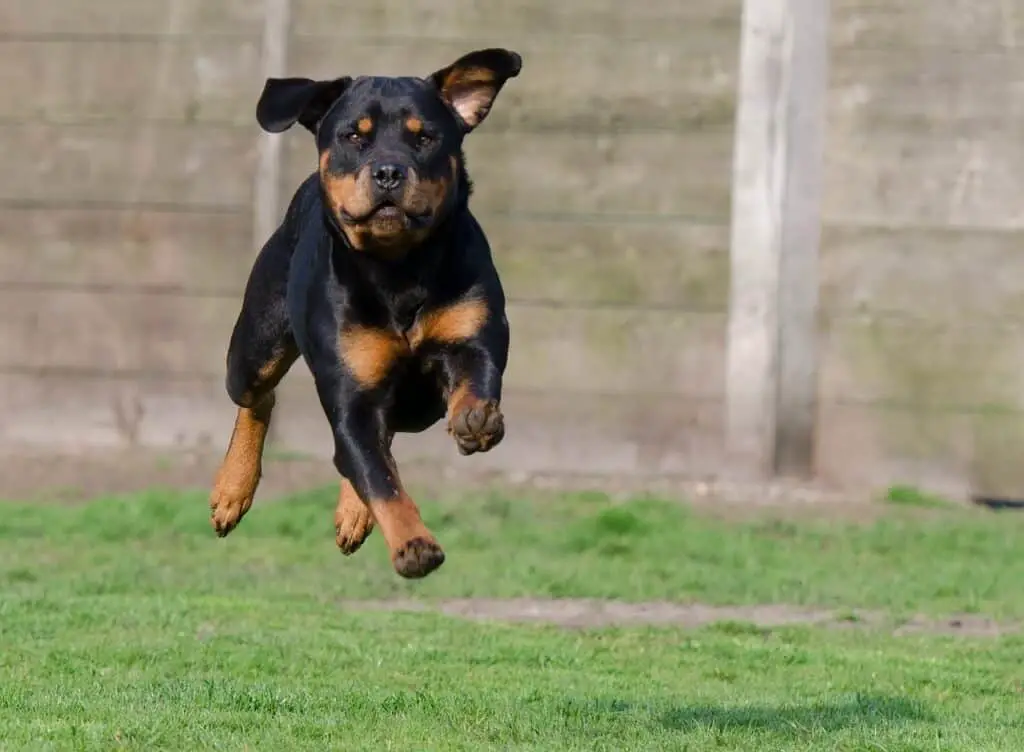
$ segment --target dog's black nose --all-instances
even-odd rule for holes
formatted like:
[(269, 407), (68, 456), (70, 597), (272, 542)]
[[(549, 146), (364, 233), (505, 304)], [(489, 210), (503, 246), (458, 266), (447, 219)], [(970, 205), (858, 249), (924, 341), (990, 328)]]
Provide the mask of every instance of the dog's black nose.
[(383, 164), (375, 167), (373, 171), (373, 178), (378, 187), (382, 190), (387, 191), (392, 191), (399, 187), (405, 178), (405, 169), (399, 165), (393, 164)]

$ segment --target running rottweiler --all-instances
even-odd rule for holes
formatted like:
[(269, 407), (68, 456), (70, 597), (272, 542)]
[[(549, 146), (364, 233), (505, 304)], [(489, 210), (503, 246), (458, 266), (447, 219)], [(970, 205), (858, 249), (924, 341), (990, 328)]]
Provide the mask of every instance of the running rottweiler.
[(302, 78), (268, 78), (256, 108), (257, 122), (268, 133), (280, 133), (299, 123), (314, 135), (320, 166), (295, 191), (284, 218), (254, 261), (227, 353), (227, 393), (239, 408), (231, 439), (210, 498), (212, 524), (220, 537), (228, 534), (250, 508), (261, 474), (261, 456), (275, 401), (274, 390), (300, 355), (308, 365), (334, 438), (334, 463), (342, 478), (335, 520), (337, 545), (346, 555), (356, 552), (376, 524), (384, 536), (396, 572), (406, 578), (424, 577), (442, 564), (446, 556), (403, 487), (390, 447), (395, 432), (422, 432), (443, 417), (462, 455), (490, 450), (504, 438), (504, 421), (499, 405), (510, 340), (504, 294), (484, 232), (468, 207), (471, 189), (462, 149), (464, 137), (484, 120), (505, 83), (520, 73), (520, 55), (504, 49), (477, 50), (427, 77), (347, 77), (318, 81)]

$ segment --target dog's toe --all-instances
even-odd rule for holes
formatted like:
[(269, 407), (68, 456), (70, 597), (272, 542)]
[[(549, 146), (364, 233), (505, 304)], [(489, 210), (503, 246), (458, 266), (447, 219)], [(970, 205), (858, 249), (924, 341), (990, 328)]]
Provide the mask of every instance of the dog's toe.
[(426, 538), (418, 537), (409, 541), (395, 552), (393, 560), (395, 570), (400, 575), (408, 579), (418, 579), (426, 576), (442, 565), (445, 560), (445, 555), (439, 544)]
[(252, 505), (253, 499), (253, 494), (242, 490), (232, 489), (223, 489), (217, 486), (210, 496), (211, 523), (216, 533), (220, 538), (226, 536), (235, 528)]
[(503, 416), (497, 401), (489, 400), (465, 406), (453, 415), (449, 424), (449, 430), (456, 442), (460, 452), (464, 455), (487, 451), (495, 446), (503, 439), (505, 431)]
[(337, 546), (346, 556), (354, 553), (360, 548), (372, 531), (374, 526), (374, 520), (368, 508), (361, 504), (357, 506), (345, 506), (336, 517), (335, 524)]

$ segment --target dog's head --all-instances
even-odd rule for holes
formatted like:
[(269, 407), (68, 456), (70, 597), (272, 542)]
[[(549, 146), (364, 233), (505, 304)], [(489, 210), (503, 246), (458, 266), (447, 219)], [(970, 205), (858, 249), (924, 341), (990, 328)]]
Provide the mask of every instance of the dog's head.
[(462, 143), (464, 136), (484, 120), (505, 82), (520, 73), (521, 61), (517, 54), (501, 48), (475, 51), (427, 77), (345, 77), (321, 82), (303, 78), (268, 79), (257, 107), (257, 121), (266, 132), (280, 133), (298, 122), (314, 134), (319, 154), (319, 174), (324, 198), (333, 219), (355, 249), (387, 255), (400, 254), (425, 239), (449, 211), (463, 187)]

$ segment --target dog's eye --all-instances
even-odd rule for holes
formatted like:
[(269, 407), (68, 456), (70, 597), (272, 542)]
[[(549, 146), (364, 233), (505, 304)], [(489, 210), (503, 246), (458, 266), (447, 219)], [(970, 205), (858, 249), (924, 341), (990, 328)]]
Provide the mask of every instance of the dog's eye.
[(360, 149), (362, 149), (366, 147), (369, 141), (368, 136), (357, 131), (349, 131), (340, 135), (341, 139), (350, 143), (356, 146)]
[(418, 147), (423, 148), (430, 145), (434, 140), (433, 136), (423, 133), (416, 136), (416, 143)]

